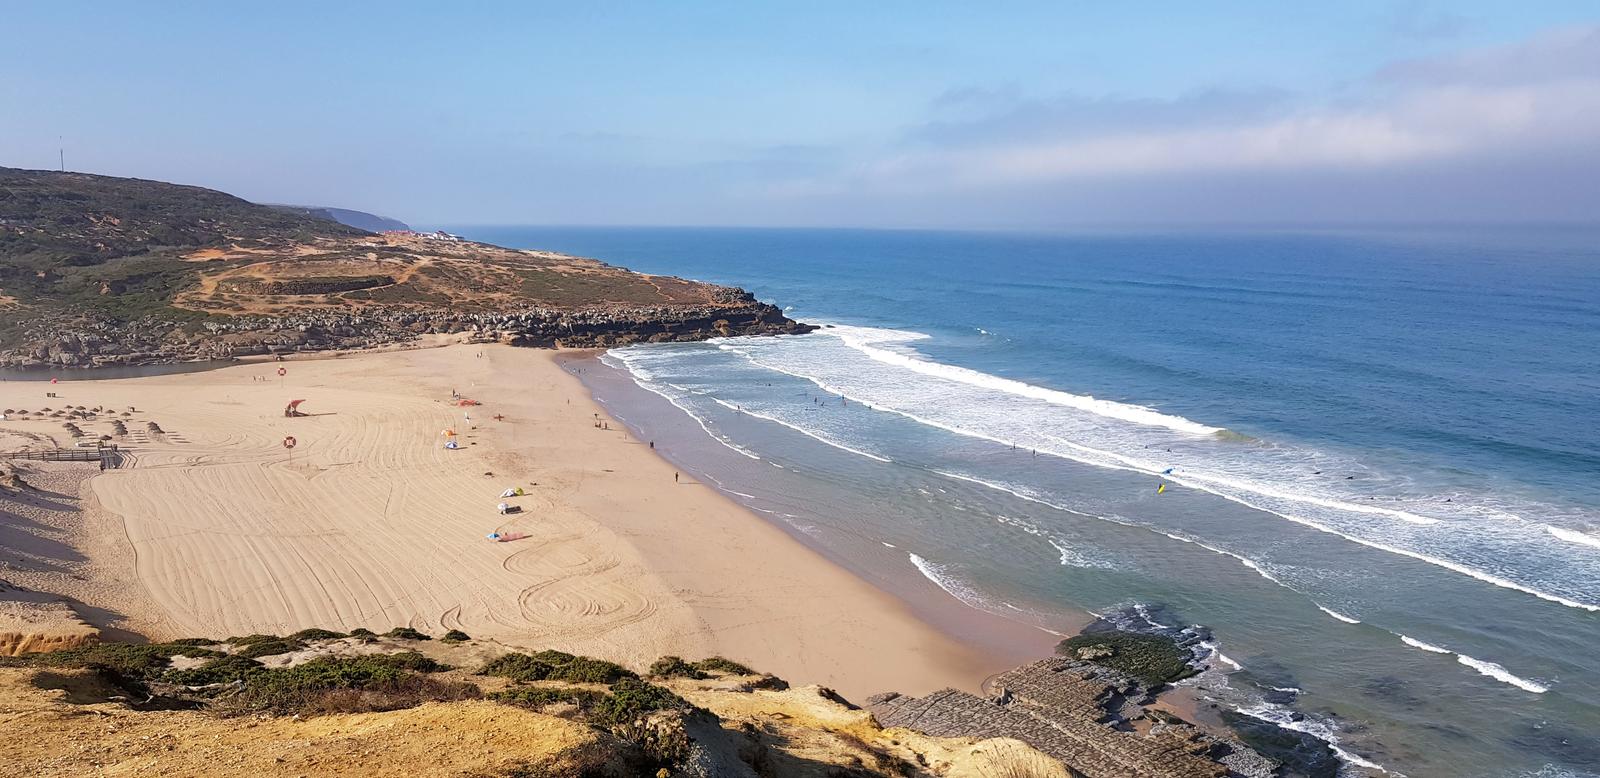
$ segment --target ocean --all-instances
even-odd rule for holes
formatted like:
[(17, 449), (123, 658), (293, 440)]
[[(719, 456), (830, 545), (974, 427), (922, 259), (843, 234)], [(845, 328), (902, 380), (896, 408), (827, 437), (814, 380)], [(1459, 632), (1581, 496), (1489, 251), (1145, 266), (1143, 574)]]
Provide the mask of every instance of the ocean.
[(1231, 715), (1269, 720), (1335, 744), (1347, 775), (1471, 776), (1600, 776), (1600, 231), (1572, 228), (1416, 229), (1043, 235), (901, 231), (460, 227), (451, 230), (489, 242), (591, 256), (638, 270), (742, 286), (822, 330), (809, 335), (634, 346), (604, 356), (631, 390), (599, 392), (615, 412), (681, 466), (888, 590), (1063, 633), (1090, 614), (1132, 611), (1169, 626), (1204, 625), (1212, 671), (1184, 683)]

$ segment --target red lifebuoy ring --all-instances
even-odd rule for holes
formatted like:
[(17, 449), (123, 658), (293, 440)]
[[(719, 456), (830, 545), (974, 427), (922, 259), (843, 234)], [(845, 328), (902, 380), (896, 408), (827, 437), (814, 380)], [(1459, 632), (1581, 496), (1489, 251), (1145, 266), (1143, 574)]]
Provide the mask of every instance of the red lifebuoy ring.
[(286, 436), (283, 441), (283, 446), (287, 449), (293, 449), (297, 444), (296, 438), (292, 436)]
[(285, 367), (279, 367), (277, 372), (280, 377), (285, 376), (287, 371)]

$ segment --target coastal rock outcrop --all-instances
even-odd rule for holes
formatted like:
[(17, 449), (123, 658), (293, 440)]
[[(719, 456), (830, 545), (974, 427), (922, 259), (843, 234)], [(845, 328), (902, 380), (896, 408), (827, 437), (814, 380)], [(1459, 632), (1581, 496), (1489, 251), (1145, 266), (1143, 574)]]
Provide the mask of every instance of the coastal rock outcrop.
[(608, 347), (647, 342), (697, 341), (715, 337), (806, 333), (815, 328), (786, 318), (778, 309), (742, 293), (725, 302), (683, 306), (599, 306), (574, 310), (533, 306), (498, 312), (387, 309), (319, 310), (280, 316), (247, 315), (212, 319), (199, 324), (179, 324), (163, 317), (147, 317), (124, 323), (106, 317), (84, 316), (72, 321), (38, 321), (24, 326), (19, 338), (22, 345), (0, 350), (0, 366), (17, 368), (122, 366), (233, 359), (245, 356), (356, 349), (410, 342), (424, 335), (461, 334), (478, 340), (503, 342), (518, 346), (575, 348)]
[(377, 347), (445, 333), (535, 347), (596, 347), (729, 336), (799, 333), (812, 330), (738, 288), (634, 272), (590, 258), (479, 243), (442, 232), (418, 233), (383, 224), (383, 233), (369, 233), (325, 218), (320, 209), (267, 207), (195, 187), (92, 175), (0, 168), (0, 360), (3, 367), (87, 367), (228, 359), (242, 356)]
[(995, 691), (991, 699), (949, 688), (918, 698), (888, 692), (868, 699), (868, 708), (885, 727), (903, 727), (937, 737), (1014, 738), (1060, 760), (1085, 778), (1123, 778), (1128, 775), (1155, 778), (1225, 778), (1232, 776), (1263, 778), (1274, 775), (1278, 764), (1257, 754), (1242, 744), (1210, 735), (1193, 726), (1144, 707), (1149, 692), (1128, 677), (1092, 663), (1056, 657), (1031, 663), (1000, 674), (988, 685)]

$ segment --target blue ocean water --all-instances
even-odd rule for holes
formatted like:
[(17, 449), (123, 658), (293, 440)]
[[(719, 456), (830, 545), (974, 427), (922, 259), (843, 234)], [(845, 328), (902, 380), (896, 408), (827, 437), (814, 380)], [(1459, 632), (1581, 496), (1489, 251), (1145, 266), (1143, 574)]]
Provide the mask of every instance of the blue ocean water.
[(749, 503), (869, 569), (898, 565), (971, 606), (1049, 628), (1055, 613), (1151, 602), (1214, 631), (1220, 677), (1202, 681), (1219, 706), (1298, 727), (1339, 743), (1350, 771), (1451, 776), (1600, 774), (1600, 233), (1566, 228), (1068, 235), (794, 230), (476, 228), (454, 230), (488, 242), (588, 255), (638, 270), (740, 285), (825, 329), (808, 336), (633, 347), (607, 355), (640, 385), (692, 417), (709, 446), (675, 454)]

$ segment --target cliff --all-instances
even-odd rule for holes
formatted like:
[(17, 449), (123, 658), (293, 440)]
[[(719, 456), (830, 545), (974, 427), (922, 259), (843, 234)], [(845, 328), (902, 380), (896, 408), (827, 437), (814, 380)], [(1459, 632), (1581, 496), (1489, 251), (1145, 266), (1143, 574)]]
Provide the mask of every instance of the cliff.
[(134, 179), (0, 168), (0, 366), (88, 366), (202, 360), (248, 355), (355, 348), (408, 341), (423, 335), (459, 333), (531, 346), (599, 346), (732, 335), (797, 333), (811, 330), (740, 289), (627, 271), (592, 259), (493, 246), (442, 234), (369, 233), (318, 215), (323, 210), (261, 206), (212, 190)]
[(275, 205), (272, 207), (301, 213), (335, 222), (369, 232), (378, 233), (388, 231), (408, 231), (412, 228), (398, 220), (374, 214), (349, 209), (314, 206)]
[(947, 688), (918, 699), (891, 693), (873, 697), (865, 711), (822, 686), (794, 687), (720, 656), (693, 662), (669, 655), (642, 669), (551, 650), (527, 652), (453, 631), (437, 639), (403, 626), (382, 634), (309, 629), (287, 636), (261, 635), (140, 645), (100, 643), (0, 660), (0, 760), (33, 775), (77, 775), (94, 768), (120, 774), (145, 769), (165, 775), (292, 775), (655, 776), (721, 778), (872, 776), (1080, 778), (1266, 778), (1296, 774), (1232, 738), (1216, 736), (1151, 707), (1152, 693), (1122, 673), (1088, 662), (1059, 658), (1030, 663), (992, 679), (996, 693), (984, 698)]
[(63, 776), (93, 773), (176, 776), (439, 775), (520, 778), (539, 776), (730, 778), (875, 776), (1068, 778), (1064, 766), (1017, 740), (933, 737), (881, 726), (872, 715), (818, 686), (791, 688), (782, 681), (719, 658), (690, 663), (668, 656), (641, 674), (601, 660), (549, 651), (526, 654), (456, 633), (435, 640), (403, 628), (381, 636), (362, 631), (347, 636), (315, 629), (284, 637), (262, 636), (150, 645), (100, 644), (0, 661), (0, 761), (18, 775)]

